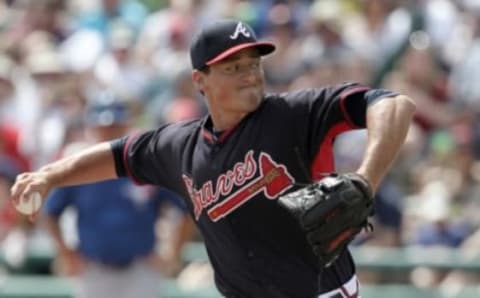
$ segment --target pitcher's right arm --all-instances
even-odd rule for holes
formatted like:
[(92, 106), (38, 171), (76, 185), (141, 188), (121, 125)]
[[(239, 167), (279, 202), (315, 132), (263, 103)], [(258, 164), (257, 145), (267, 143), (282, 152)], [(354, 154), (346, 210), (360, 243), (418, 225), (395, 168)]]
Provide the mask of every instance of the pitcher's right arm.
[(103, 142), (83, 150), (78, 153), (48, 164), (36, 171), (23, 173), (17, 176), (16, 180), (11, 189), (12, 200), (17, 201), (30, 195), (35, 192), (39, 193), (44, 200), (53, 188), (71, 185), (85, 184), (105, 180), (117, 178), (115, 167), (114, 158), (110, 142)]

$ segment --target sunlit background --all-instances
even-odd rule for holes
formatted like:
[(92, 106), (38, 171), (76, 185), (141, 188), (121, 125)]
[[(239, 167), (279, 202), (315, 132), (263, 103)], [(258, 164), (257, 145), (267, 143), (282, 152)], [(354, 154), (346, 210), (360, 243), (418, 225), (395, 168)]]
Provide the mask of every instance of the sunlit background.
[[(249, 23), (261, 37), (276, 42), (277, 52), (264, 60), (267, 90), (277, 92), (354, 81), (403, 93), (410, 96), (417, 104), (417, 113), (405, 145), (392, 170), (380, 188), (376, 201), (375, 232), (358, 236), (352, 246), (362, 287), (362, 298), (403, 298), (480, 297), (480, 117), (480, 0), (337, 0), (298, 1), (172, 0), (0, 0), (0, 199), (0, 236), (1, 246), (0, 297), (72, 297), (72, 283), (57, 266), (55, 250), (40, 217), (34, 224), (15, 213), (8, 201), (8, 188), (17, 173), (38, 168), (48, 162), (82, 148), (89, 137), (85, 117), (85, 109), (89, 103), (109, 94), (128, 106), (131, 115), (130, 130), (154, 128), (164, 123), (203, 116), (206, 110), (203, 98), (193, 89), (190, 79), (189, 41), (196, 28), (215, 18), (232, 17)], [(212, 274), (199, 235), (194, 235), (183, 252), (183, 266), (159, 285), (159, 297), (219, 297), (212, 282)], [(353, 171), (362, 156), (365, 132), (353, 132), (339, 138), (336, 145), (338, 171)], [(61, 219), (69, 245), (75, 245), (75, 213), (69, 212)], [(158, 224), (159, 238), (166, 239), (178, 216), (173, 212), (167, 213)], [(159, 241), (159, 251), (169, 250), (161, 244), (169, 241)]]

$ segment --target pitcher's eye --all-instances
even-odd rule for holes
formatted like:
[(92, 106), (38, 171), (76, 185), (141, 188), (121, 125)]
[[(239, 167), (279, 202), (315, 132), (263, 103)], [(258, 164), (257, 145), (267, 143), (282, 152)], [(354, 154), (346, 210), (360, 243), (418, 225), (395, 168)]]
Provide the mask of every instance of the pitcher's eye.
[(234, 72), (234, 66), (232, 65), (228, 65), (224, 67), (223, 70), (225, 73), (229, 74)]

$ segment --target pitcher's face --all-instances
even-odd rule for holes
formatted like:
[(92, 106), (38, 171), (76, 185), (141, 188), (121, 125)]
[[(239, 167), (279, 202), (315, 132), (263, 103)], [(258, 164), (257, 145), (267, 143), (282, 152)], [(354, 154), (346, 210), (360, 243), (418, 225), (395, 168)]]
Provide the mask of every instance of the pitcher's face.
[(261, 58), (257, 50), (253, 48), (247, 48), (236, 53), (216, 63), (212, 64), (207, 72), (201, 74), (202, 78), (200, 84), (197, 84), (205, 94), (210, 108), (224, 110), (230, 112), (248, 113), (254, 111), (260, 104), (263, 98), (264, 92), (264, 74), (261, 62)]

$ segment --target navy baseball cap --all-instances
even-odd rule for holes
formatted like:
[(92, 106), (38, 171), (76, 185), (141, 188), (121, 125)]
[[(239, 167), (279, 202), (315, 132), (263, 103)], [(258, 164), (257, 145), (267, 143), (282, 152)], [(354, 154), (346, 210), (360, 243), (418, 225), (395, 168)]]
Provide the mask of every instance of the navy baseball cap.
[(252, 47), (257, 49), (262, 56), (272, 53), (275, 49), (275, 44), (268, 42), (262, 42), (258, 41), (256, 36), (251, 27), (241, 21), (231, 20), (219, 20), (207, 25), (194, 36), (193, 41), (191, 45), (190, 52), (191, 61), (193, 69), (200, 70), (229, 56), (243, 49)]
[(95, 95), (93, 100), (91, 100), (87, 106), (86, 111), (85, 121), (88, 126), (109, 126), (119, 124), (125, 124), (129, 121), (130, 117), (130, 112), (127, 103), (124, 102), (112, 93), (108, 92), (101, 92)]

